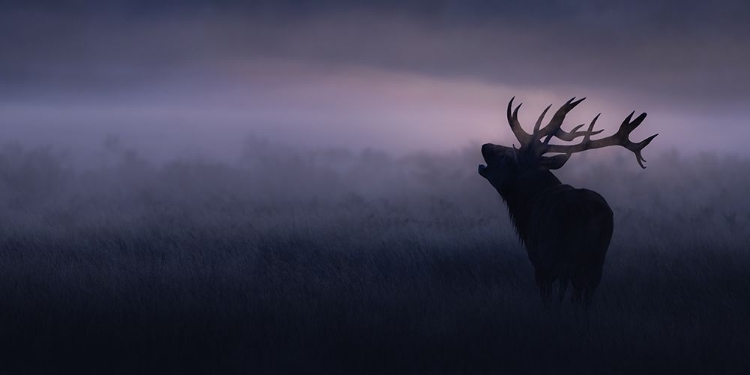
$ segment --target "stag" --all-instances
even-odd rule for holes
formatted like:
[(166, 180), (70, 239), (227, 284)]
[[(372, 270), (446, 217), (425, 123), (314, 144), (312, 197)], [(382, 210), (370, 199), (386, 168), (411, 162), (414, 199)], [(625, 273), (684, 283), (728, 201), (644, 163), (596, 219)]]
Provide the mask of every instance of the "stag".
[[(481, 152), (486, 163), (478, 166), (478, 173), (488, 180), (506, 203), (511, 220), (535, 270), (535, 279), (543, 299), (547, 300), (551, 293), (553, 283), (559, 280), (559, 299), (563, 301), (568, 284), (572, 285), (573, 291), (571, 300), (588, 306), (601, 279), (603, 266), (613, 231), (613, 212), (603, 197), (594, 191), (564, 184), (549, 171), (561, 168), (569, 159), (573, 153), (616, 145), (622, 146), (634, 153), (640, 166), (645, 169), (641, 152), (658, 134), (653, 135), (636, 144), (629, 140), (630, 133), (644, 121), (646, 112), (633, 119), (634, 111), (624, 120), (615, 134), (601, 139), (590, 139), (603, 131), (593, 129), (600, 114), (593, 118), (586, 131), (580, 129), (585, 125), (578, 125), (569, 132), (564, 131), (561, 127), (566, 115), (585, 99), (570, 99), (556, 112), (545, 126), (540, 126), (551, 104), (540, 115), (530, 135), (522, 128), (518, 119), (520, 104), (513, 110), (513, 97), (508, 104), (507, 117), (511, 130), (520, 143), (519, 149), (489, 143), (482, 145)], [(569, 143), (581, 137), (580, 144), (550, 144), (553, 137)]]

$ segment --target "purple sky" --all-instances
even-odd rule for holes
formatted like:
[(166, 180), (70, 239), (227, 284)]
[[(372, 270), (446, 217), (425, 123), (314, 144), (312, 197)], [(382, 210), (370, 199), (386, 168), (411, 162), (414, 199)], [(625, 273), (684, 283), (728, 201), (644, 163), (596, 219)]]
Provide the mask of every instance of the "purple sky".
[(304, 2), (289, 1), (280, 7), (207, 6), (197, 1), (184, 5), (132, 8), (114, 0), (111, 7), (98, 8), (85, 4), (75, 7), (10, 5), (0, 16), (0, 47), (7, 52), (0, 61), (1, 140), (35, 144), (54, 144), (70, 148), (99, 147), (106, 135), (118, 135), (126, 142), (153, 153), (232, 156), (250, 133), (292, 145), (370, 147), (396, 152), (460, 149), (472, 143), (512, 141), (504, 117), (505, 106), (512, 95), (524, 103), (520, 120), (529, 129), (542, 109), (552, 102), (556, 107), (572, 96), (589, 97), (566, 121), (568, 129), (603, 112), (598, 124), (610, 134), (630, 111), (647, 112), (649, 117), (633, 136), (636, 141), (656, 132), (661, 134), (646, 153), (646, 157), (674, 148), (687, 152), (706, 150), (747, 155), (750, 111), (750, 34), (742, 16), (750, 6), (732, 1), (708, 5), (697, 2), (631, 2), (604, 6), (591, 2), (553, 2), (538, 9), (517, 1), (496, 9), (487, 2), (441, 2), (439, 7), (416, 1), (375, 7), (366, 2), (354, 7), (327, 0), (318, 7), (303, 6)]

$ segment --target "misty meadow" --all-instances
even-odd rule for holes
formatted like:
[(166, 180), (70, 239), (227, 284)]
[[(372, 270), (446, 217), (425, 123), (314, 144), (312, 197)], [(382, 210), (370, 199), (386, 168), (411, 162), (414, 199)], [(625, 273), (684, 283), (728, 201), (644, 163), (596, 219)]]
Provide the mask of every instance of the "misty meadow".
[[(0, 375), (38, 374), (750, 374), (750, 126), (750, 0), (621, 1), (427, 0), (3, 0), (0, 4)], [(584, 96), (590, 98), (563, 120), (553, 109), (546, 126), (535, 120), (548, 104), (573, 108)], [(559, 302), (556, 287), (570, 280), (569, 294)], [(510, 99), (524, 111), (505, 109)]]
[(88, 163), (75, 163), (70, 151), (7, 144), (0, 149), (0, 330), (2, 373), (136, 373), (140, 372), (265, 373), (742, 373), (750, 370), (750, 319), (750, 256), (747, 243), (750, 238), (750, 159), (716, 154), (651, 153), (646, 170), (641, 170), (625, 150), (607, 155), (579, 155), (556, 175), (567, 184), (593, 189), (605, 197), (614, 211), (614, 232), (599, 289), (588, 311), (567, 301), (543, 304), (534, 281), (533, 268), (511, 225), (502, 199), (475, 171), (481, 157), (478, 144), (456, 152), (412, 153), (400, 157), (374, 150), (355, 151), (342, 148), (304, 149), (250, 137), (234, 162), (188, 157), (157, 163), (111, 138)]

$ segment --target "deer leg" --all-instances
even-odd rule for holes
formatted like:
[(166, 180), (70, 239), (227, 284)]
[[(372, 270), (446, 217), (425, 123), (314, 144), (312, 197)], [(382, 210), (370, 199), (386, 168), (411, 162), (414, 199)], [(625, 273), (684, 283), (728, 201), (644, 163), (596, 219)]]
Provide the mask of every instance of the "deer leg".
[(551, 293), (552, 281), (554, 280), (550, 278), (549, 272), (539, 269), (535, 270), (535, 276), (536, 282), (539, 288), (541, 299), (546, 300)]
[(591, 268), (588, 268), (576, 270), (572, 276), (571, 280), (573, 285), (574, 291), (572, 299), (572, 302), (577, 303), (581, 303), (586, 307), (590, 306), (593, 295), (599, 284), (601, 279), (602, 273), (601, 267), (595, 267)]
[(590, 306), (594, 294), (601, 280), (602, 274), (602, 270), (600, 266), (589, 271), (586, 275), (586, 282), (585, 286), (583, 303), (586, 308)]
[(543, 281), (539, 283), (538, 284), (541, 299), (544, 300), (545, 300), (549, 293), (548, 292), (548, 285), (546, 284), (547, 283)]
[(588, 296), (587, 287), (584, 285), (578, 284), (577, 288), (575, 283), (574, 285), (573, 290), (571, 297), (571, 304), (585, 306), (587, 297)]
[(558, 290), (559, 292), (559, 300), (561, 303), (564, 299), (566, 292), (568, 283), (568, 279), (562, 276), (559, 280)]
[(571, 295), (571, 303), (579, 303), (583, 300), (583, 296), (585, 287), (585, 282), (581, 276), (581, 271), (577, 271), (573, 273), (571, 279), (571, 283), (573, 288), (573, 292)]
[(582, 304), (585, 309), (589, 308), (591, 304), (593, 296), (593, 290), (589, 288), (587, 288), (584, 293)]

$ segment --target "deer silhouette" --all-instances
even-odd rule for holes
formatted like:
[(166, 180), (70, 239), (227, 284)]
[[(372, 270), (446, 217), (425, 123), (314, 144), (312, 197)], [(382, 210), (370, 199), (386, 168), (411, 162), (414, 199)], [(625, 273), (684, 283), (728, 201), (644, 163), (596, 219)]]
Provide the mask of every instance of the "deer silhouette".
[[(561, 168), (569, 159), (572, 154), (586, 150), (619, 145), (633, 152), (640, 167), (645, 168), (641, 152), (658, 134), (649, 137), (636, 144), (629, 140), (630, 133), (644, 121), (646, 112), (632, 119), (634, 112), (627, 116), (616, 133), (608, 137), (592, 140), (591, 137), (603, 131), (593, 129), (600, 114), (593, 119), (585, 131), (580, 130), (584, 125), (578, 125), (568, 133), (561, 128), (565, 115), (585, 99), (571, 99), (558, 109), (546, 126), (540, 126), (551, 105), (546, 108), (539, 117), (530, 135), (521, 126), (518, 119), (520, 104), (512, 111), (514, 98), (508, 103), (507, 118), (511, 129), (520, 144), (519, 149), (488, 143), (483, 145), (480, 150), (487, 165), (479, 165), (478, 172), (495, 188), (507, 205), (511, 220), (535, 270), (535, 279), (544, 301), (551, 295), (553, 282), (559, 281), (559, 298), (563, 301), (568, 284), (572, 285), (573, 291), (571, 301), (589, 306), (601, 279), (603, 266), (613, 231), (613, 212), (604, 198), (596, 192), (563, 184), (549, 171)], [(582, 141), (576, 144), (549, 144), (553, 137), (568, 143), (580, 137)]]

